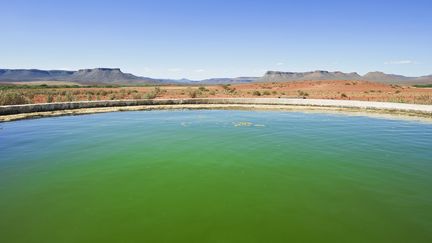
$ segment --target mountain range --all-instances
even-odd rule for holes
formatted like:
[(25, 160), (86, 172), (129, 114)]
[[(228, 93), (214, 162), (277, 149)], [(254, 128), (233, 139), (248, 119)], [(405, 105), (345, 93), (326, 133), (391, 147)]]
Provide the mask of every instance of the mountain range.
[(93, 69), (83, 69), (76, 71), (54, 70), (23, 69), (0, 69), (0, 81), (5, 82), (17, 82), (40, 81), (65, 81), (76, 82), (86, 84), (109, 83), (147, 83), (158, 83), (160, 80), (143, 77), (139, 77), (132, 74), (124, 73), (119, 68), (97, 68)]
[(239, 83), (262, 82), (284, 82), (295, 81), (318, 80), (360, 80), (378, 82), (393, 84), (432, 84), (432, 75), (417, 77), (408, 77), (400, 75), (390, 74), (386, 74), (382, 72), (370, 72), (362, 76), (355, 72), (351, 73), (322, 71), (300, 72), (292, 72), (270, 71), (266, 72), (264, 76), (260, 77), (215, 78), (197, 81), (185, 79), (176, 80), (172, 79), (157, 79), (146, 77), (142, 77), (127, 73), (123, 73), (119, 68), (97, 68), (93, 69), (83, 69), (76, 71), (54, 70), (22, 69), (0, 69), (0, 82), (18, 82), (41, 81), (58, 81), (75, 82), (85, 84), (224, 84)]
[(399, 75), (392, 74), (388, 74), (381, 72), (370, 72), (362, 76), (355, 72), (350, 73), (346, 73), (337, 71), (335, 72), (323, 71), (299, 72), (288, 72), (272, 71), (268, 71), (263, 77), (258, 79), (257, 81), (262, 82), (278, 82), (295, 81), (318, 80), (359, 80), (376, 82), (394, 84), (428, 84), (432, 83), (432, 75), (427, 76), (415, 77), (410, 77)]

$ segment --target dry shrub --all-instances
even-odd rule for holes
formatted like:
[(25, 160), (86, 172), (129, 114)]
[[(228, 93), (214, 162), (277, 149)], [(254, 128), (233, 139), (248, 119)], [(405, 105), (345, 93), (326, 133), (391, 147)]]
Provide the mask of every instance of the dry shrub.
[(255, 92), (254, 90), (252, 94), (255, 96), (261, 96), (261, 93), (259, 91), (255, 90)]
[(8, 92), (0, 91), (0, 105), (13, 105), (26, 104), (30, 103), (30, 100), (26, 97), (20, 93), (16, 92)]

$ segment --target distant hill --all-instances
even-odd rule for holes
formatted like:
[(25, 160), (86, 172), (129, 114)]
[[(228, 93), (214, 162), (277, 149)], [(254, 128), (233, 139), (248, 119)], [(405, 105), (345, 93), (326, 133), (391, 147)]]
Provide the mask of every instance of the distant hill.
[(371, 81), (381, 82), (388, 83), (399, 83), (408, 82), (413, 79), (413, 78), (400, 75), (390, 74), (386, 74), (382, 72), (370, 72), (363, 76), (363, 79)]
[(74, 73), (73, 71), (51, 70), (45, 71), (47, 70), (27, 69), (0, 69), (0, 80), (3, 81), (24, 81), (47, 80), (55, 80), (70, 76)]
[(356, 73), (331, 72), (327, 71), (322, 71), (300, 72), (287, 72), (273, 71), (269, 71), (261, 78), (257, 81), (266, 82), (272, 82), (293, 81), (316, 80), (359, 80), (362, 76)]
[(96, 68), (94, 69), (84, 69), (76, 71), (51, 70), (23, 69), (0, 69), (0, 81), (7, 82), (32, 81), (66, 81), (84, 83), (82, 84), (111, 83), (113, 84), (118, 83), (157, 83), (161, 82), (160, 80), (143, 77), (139, 77), (128, 73), (123, 73), (119, 68)]
[(408, 77), (400, 75), (390, 74), (386, 74), (382, 72), (370, 72), (362, 76), (355, 72), (351, 73), (335, 72), (323, 71), (301, 72), (288, 72), (272, 71), (268, 71), (263, 77), (257, 80), (259, 82), (279, 82), (294, 81), (317, 80), (359, 80), (377, 82), (393, 84), (427, 84), (432, 83), (432, 75), (427, 76), (415, 77)]
[(408, 77), (400, 75), (390, 74), (386, 74), (382, 72), (370, 72), (363, 76), (354, 72), (350, 73), (322, 71), (300, 72), (267, 71), (263, 77), (214, 78), (196, 81), (185, 79), (176, 80), (170, 79), (156, 79), (145, 77), (136, 76), (128, 73), (123, 73), (119, 68), (96, 68), (94, 69), (84, 69), (76, 71), (54, 70), (22, 69), (0, 69), (0, 82), (18, 82), (51, 81), (76, 82), (83, 84), (173, 84), (198, 85), (205, 84), (209, 85), (214, 84), (229, 84), (259, 82), (284, 82), (295, 81), (318, 80), (360, 80), (393, 84), (404, 84), (408, 85), (421, 84), (432, 84), (432, 75), (417, 77)]
[(219, 78), (205, 79), (197, 82), (199, 82), (203, 84), (227, 84), (244, 83), (248, 83), (253, 82), (259, 79), (258, 77), (239, 77), (235, 78)]

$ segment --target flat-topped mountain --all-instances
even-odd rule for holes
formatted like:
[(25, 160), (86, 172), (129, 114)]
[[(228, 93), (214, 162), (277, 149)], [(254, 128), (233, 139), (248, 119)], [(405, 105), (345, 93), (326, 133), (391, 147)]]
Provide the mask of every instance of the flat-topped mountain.
[(317, 80), (359, 80), (395, 84), (421, 84), (432, 83), (432, 75), (427, 76), (415, 77), (408, 77), (400, 75), (390, 74), (386, 74), (382, 72), (370, 72), (362, 76), (355, 72), (351, 73), (346, 73), (337, 71), (335, 72), (323, 71), (301, 72), (287, 72), (273, 71), (269, 71), (262, 77), (256, 81), (263, 82), (279, 82), (294, 81)]
[(73, 71), (53, 70), (49, 70), (27, 69), (0, 69), (0, 80), (3, 81), (24, 81), (47, 80), (56, 80), (60, 78), (65, 77), (71, 76), (74, 72)]
[(372, 81), (385, 82), (390, 82), (388, 83), (395, 82), (403, 82), (408, 81), (411, 79), (415, 79), (413, 78), (400, 75), (390, 74), (386, 74), (382, 72), (370, 72), (368, 73), (361, 78)]
[(120, 69), (116, 68), (112, 69), (108, 68), (96, 68), (94, 69), (82, 69), (75, 72), (69, 77), (71, 81), (82, 82), (93, 82), (91, 83), (100, 82), (124, 82), (137, 81), (142, 80), (142, 78), (128, 73), (123, 73)]
[(359, 80), (362, 76), (356, 73), (331, 72), (327, 71), (323, 71), (319, 71), (303, 72), (287, 72), (273, 71), (269, 71), (261, 78), (257, 81), (268, 82), (294, 81), (313, 80)]
[(136, 76), (128, 73), (123, 73), (119, 68), (96, 68), (94, 69), (83, 69), (76, 71), (52, 70), (24, 69), (0, 69), (0, 81), (12, 82), (27, 81), (67, 81), (83, 83), (134, 83), (139, 82), (146, 83), (158, 83), (159, 80), (143, 77)]

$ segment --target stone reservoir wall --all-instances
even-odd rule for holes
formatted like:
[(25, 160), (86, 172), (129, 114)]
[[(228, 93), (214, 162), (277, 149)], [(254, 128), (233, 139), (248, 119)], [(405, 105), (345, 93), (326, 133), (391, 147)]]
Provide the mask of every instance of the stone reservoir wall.
[(277, 105), (312, 106), (329, 107), (350, 108), (398, 111), (407, 112), (428, 114), (432, 115), (432, 105), (423, 105), (381, 102), (356, 101), (346, 100), (332, 100), (310, 99), (271, 98), (229, 98), (207, 99), (199, 99), (158, 99), (150, 100), (146, 99), (138, 100), (123, 100), (93, 101), (66, 102), (54, 103), (32, 104), (21, 105), (0, 106), (0, 115), (10, 115), (24, 113), (43, 112), (50, 111), (67, 110), (87, 108), (114, 107), (128, 106), (157, 105), (195, 104), (222, 104)]

